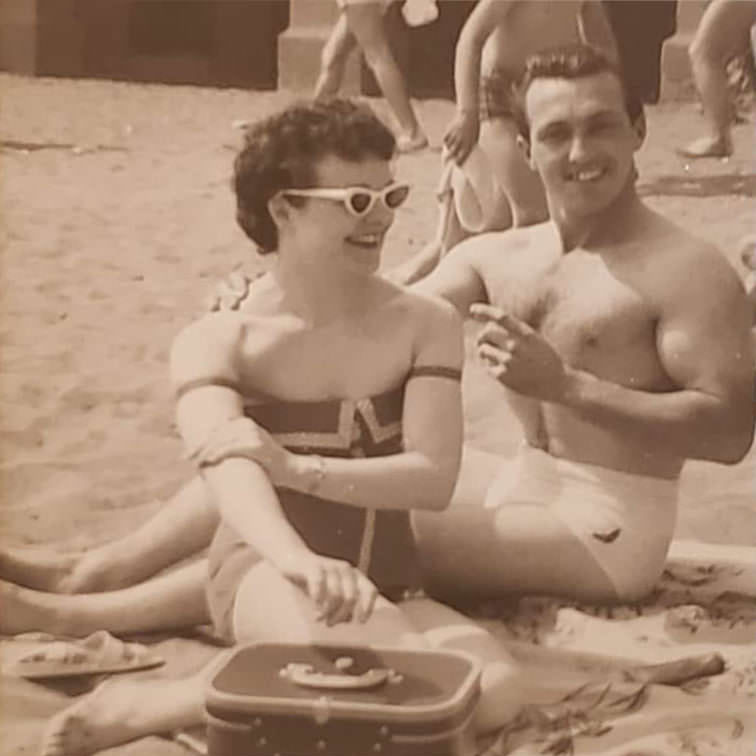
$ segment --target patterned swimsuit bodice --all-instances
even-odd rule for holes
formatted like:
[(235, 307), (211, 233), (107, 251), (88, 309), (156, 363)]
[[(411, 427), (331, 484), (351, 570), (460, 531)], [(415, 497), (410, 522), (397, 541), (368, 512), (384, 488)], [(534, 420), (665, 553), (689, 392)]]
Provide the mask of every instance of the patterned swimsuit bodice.
[[(388, 509), (375, 511), (322, 498), (284, 488), (276, 488), (279, 500), (287, 518), (312, 550), (323, 555), (346, 560), (362, 569), (385, 595), (395, 599), (407, 591), (417, 590), (421, 585), (420, 569), (408, 510)], [(267, 430), (282, 446), (295, 453), (347, 458), (386, 456), (403, 451), (402, 417), (405, 383), (395, 389), (363, 399), (340, 399), (300, 402), (256, 397), (245, 399), (245, 415)], [(261, 557), (227, 523), (221, 522), (209, 551), (209, 584), (208, 597), (212, 614), (219, 629), (228, 631), (227, 617), (238, 583), (243, 575)]]

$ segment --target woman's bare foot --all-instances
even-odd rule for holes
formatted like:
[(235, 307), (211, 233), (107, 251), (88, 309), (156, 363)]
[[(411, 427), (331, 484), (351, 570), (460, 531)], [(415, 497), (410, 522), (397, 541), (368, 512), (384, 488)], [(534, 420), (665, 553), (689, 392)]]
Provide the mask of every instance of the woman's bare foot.
[(198, 679), (180, 680), (146, 680), (138, 681), (115, 678), (106, 681), (83, 699), (64, 710), (50, 720), (42, 740), (41, 756), (84, 756), (146, 736), (166, 733), (178, 729), (202, 724), (202, 687)]
[(694, 158), (717, 157), (726, 157), (732, 154), (733, 150), (732, 144), (730, 140), (724, 136), (715, 138), (709, 137), (702, 137), (679, 149), (679, 153), (686, 157)]
[(126, 587), (133, 583), (123, 561), (116, 558), (113, 545), (108, 545), (86, 552), (60, 553), (39, 548), (16, 548), (8, 547), (0, 549), (0, 577), (21, 586), (44, 592), (72, 594), (102, 592)]
[(59, 553), (45, 549), (32, 547), (26, 548), (17, 548), (8, 547), (0, 549), (0, 577), (22, 586), (48, 592), (61, 592), (61, 584), (70, 576), (72, 571), (81, 557), (80, 553)]
[(67, 598), (58, 595), (30, 589), (0, 580), (0, 605), (2, 609), (0, 616), (0, 634), (13, 635), (26, 632), (41, 631), (49, 633), (68, 634), (69, 628), (63, 627), (62, 603)]

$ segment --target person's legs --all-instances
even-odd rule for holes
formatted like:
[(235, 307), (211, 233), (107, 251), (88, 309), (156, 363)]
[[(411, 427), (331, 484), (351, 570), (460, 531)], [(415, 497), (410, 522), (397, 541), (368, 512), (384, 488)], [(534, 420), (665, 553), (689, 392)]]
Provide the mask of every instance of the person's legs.
[(475, 596), (500, 597), (507, 594), (548, 594), (593, 601), (617, 600), (616, 590), (600, 565), (576, 535), (546, 505), (511, 503), (488, 509), (484, 505), (490, 486), (505, 464), (511, 464), (513, 477), (517, 474), (515, 463), (504, 460), (499, 456), (467, 447), (465, 451), (455, 492), (449, 508), (441, 513), (414, 513), (414, 524), (429, 586), (433, 592), (445, 597), (468, 598)]
[(91, 593), (114, 590), (133, 585), (153, 576), (161, 570), (197, 553), (209, 545), (219, 521), (219, 515), (208, 490), (201, 478), (195, 477), (140, 527), (121, 538), (80, 554), (55, 554), (39, 549), (0, 549), (0, 578), (37, 590), (60, 593)]
[(528, 226), (548, 220), (548, 211), (544, 190), (538, 174), (531, 169), (517, 143), (517, 130), (513, 119), (505, 117), (493, 117), (482, 121), (480, 129), (479, 144), (488, 157), (497, 182), (507, 195), (509, 202), (508, 208), (503, 205), (498, 218), (492, 221), (490, 230), (504, 230), (512, 226)]
[(109, 679), (84, 698), (53, 717), (45, 730), (40, 751), (41, 756), (86, 756), (145, 736), (165, 734), (177, 730), (201, 725), (204, 720), (204, 690), (207, 683), (228, 655), (222, 653), (191, 678), (175, 680), (131, 680), (119, 677)]
[(741, 51), (746, 50), (749, 44), (750, 28), (756, 20), (756, 3), (751, 0), (713, 0), (704, 13), (689, 50), (694, 78), (702, 100), (707, 134), (681, 149), (682, 153), (690, 157), (726, 156), (732, 152), (730, 129), (733, 114), (728, 85), (726, 69), (728, 62)]
[(412, 106), (406, 84), (392, 52), (385, 32), (382, 6), (380, 2), (346, 5), (343, 11), (349, 30), (354, 36), (376, 78), (377, 82), (398, 122), (401, 132), (398, 145), (400, 150), (424, 147), (427, 142)]
[(350, 54), (356, 45), (356, 40), (349, 30), (345, 15), (342, 11), (321, 53), (321, 66), (313, 97), (316, 102), (336, 97), (342, 83), (346, 64)]
[(36, 591), (0, 581), (0, 604), (4, 608), (0, 617), (0, 633), (9, 635), (32, 631), (42, 631), (57, 634), (82, 637), (102, 628), (116, 634), (158, 631), (203, 624), (209, 621), (204, 589), (207, 572), (207, 560), (200, 560), (135, 586), (109, 592), (71, 595), (63, 595)]

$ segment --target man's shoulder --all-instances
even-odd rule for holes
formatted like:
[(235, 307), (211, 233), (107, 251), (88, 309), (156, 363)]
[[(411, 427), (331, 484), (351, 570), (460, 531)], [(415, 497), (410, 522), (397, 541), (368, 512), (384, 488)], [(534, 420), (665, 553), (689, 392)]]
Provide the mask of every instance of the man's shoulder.
[(690, 300), (720, 298), (735, 295), (742, 289), (742, 282), (734, 266), (721, 249), (711, 242), (687, 231), (665, 217), (659, 227), (661, 232), (648, 250), (652, 263), (644, 267), (668, 295), (678, 299), (683, 295)]
[(735, 275), (735, 269), (721, 249), (713, 243), (688, 231), (667, 218), (660, 217), (661, 221), (659, 226), (662, 232), (659, 236), (658, 249), (654, 250), (655, 256), (671, 265), (676, 266), (680, 271), (691, 272), (698, 270), (729, 272)]
[(532, 249), (550, 228), (550, 222), (530, 226), (482, 233), (467, 239), (455, 246), (449, 254), (460, 260), (466, 260), (472, 263), (484, 263), (494, 258), (499, 258), (501, 254), (509, 252), (514, 253)]

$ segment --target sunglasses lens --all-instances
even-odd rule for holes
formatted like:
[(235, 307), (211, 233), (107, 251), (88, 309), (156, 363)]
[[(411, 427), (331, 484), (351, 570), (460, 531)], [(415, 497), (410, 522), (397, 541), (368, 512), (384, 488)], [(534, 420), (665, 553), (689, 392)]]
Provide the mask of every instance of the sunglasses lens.
[(358, 215), (362, 215), (370, 208), (372, 199), (371, 195), (365, 192), (356, 191), (350, 196), (349, 200), (352, 210)]
[(407, 199), (409, 192), (409, 186), (399, 186), (385, 194), (385, 202), (388, 208), (393, 209), (398, 208)]

